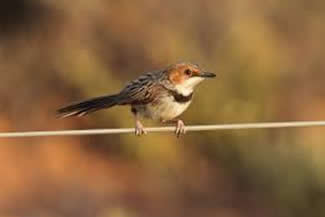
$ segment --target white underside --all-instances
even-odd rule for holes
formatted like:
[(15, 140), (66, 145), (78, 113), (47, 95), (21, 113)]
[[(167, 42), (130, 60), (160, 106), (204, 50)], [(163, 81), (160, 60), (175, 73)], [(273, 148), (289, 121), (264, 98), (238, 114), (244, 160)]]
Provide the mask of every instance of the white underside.
[(136, 106), (137, 111), (139, 115), (143, 117), (148, 118), (155, 120), (163, 120), (165, 121), (174, 119), (179, 116), (187, 109), (191, 102), (191, 101), (183, 103), (180, 103), (176, 102), (172, 96), (168, 96), (170, 97), (165, 97), (161, 99), (159, 103), (153, 103), (155, 104), (150, 103), (146, 105)]

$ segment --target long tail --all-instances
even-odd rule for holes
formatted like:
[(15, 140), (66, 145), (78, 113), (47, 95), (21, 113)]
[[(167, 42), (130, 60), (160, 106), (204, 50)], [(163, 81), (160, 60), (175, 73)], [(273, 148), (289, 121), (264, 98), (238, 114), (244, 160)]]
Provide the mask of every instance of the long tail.
[(117, 94), (118, 95), (103, 96), (94, 98), (80, 102), (72, 104), (68, 106), (58, 109), (57, 112), (58, 116), (63, 118), (73, 116), (83, 116), (101, 109), (108, 108), (109, 108), (118, 104), (118, 99), (119, 95)]

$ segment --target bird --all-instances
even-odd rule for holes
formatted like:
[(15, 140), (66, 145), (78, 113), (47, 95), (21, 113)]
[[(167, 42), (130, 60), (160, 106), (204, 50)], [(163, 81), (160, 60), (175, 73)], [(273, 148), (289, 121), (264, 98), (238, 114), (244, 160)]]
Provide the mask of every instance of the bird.
[(168, 66), (162, 69), (145, 73), (130, 82), (119, 92), (115, 94), (96, 97), (68, 105), (57, 110), (59, 117), (64, 118), (74, 116), (83, 116), (97, 111), (102, 109), (106, 109), (117, 106), (129, 105), (135, 118), (135, 134), (139, 136), (147, 133), (141, 121), (144, 117), (164, 123), (172, 123), (176, 124), (175, 133), (178, 137), (182, 134), (186, 133), (184, 122), (179, 117), (189, 106), (193, 99), (193, 94), (196, 87), (207, 78), (215, 78), (216, 74), (204, 70), (197, 64), (184, 62), (180, 62)]

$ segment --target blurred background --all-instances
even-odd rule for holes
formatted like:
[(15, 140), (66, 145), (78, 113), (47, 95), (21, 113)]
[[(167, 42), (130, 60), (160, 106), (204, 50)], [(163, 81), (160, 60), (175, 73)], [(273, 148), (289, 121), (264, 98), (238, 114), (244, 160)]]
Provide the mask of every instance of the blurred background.
[[(190, 108), (183, 116), (186, 124), (212, 124), (325, 119), (324, 57), (325, 53), (325, 2), (320, 0), (249, 0), (245, 1), (231, 0), (189, 0), (95, 1), (7, 0), (0, 3), (0, 131), (20, 131), (134, 127), (134, 121), (128, 107), (118, 107), (81, 118), (56, 119), (55, 110), (63, 105), (90, 97), (117, 92), (126, 83), (144, 72), (162, 68), (175, 62), (188, 61), (198, 63), (204, 68), (218, 74), (218, 79), (206, 81), (201, 85)], [(279, 129), (201, 132), (192, 132), (178, 139), (172, 133), (155, 133), (139, 138), (132, 135), (119, 135), (0, 139), (0, 216), (93, 217), (184, 217), (200, 216), (239, 217), (261, 216), (270, 217), (325, 216), (325, 164), (324, 129), (320, 128), (300, 129)], [(145, 126), (155, 126), (159, 124), (146, 121)]]

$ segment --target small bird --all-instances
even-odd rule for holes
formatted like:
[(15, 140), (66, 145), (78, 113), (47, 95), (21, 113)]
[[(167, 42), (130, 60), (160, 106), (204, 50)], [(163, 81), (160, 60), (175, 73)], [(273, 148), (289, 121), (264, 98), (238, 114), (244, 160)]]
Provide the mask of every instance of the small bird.
[(135, 135), (148, 134), (141, 122), (141, 118), (148, 118), (161, 121), (163, 123), (176, 123), (176, 128), (175, 132), (178, 138), (181, 134), (185, 134), (185, 126), (183, 121), (177, 118), (189, 107), (192, 101), (194, 88), (206, 78), (212, 78), (216, 76), (214, 73), (204, 71), (196, 64), (182, 62), (171, 65), (164, 69), (145, 73), (136, 79), (128, 83), (119, 93), (111, 95), (106, 95), (75, 103), (57, 110), (58, 114), (63, 118), (73, 116), (83, 116), (101, 109), (105, 109), (117, 105), (131, 105), (131, 111), (135, 117)]

